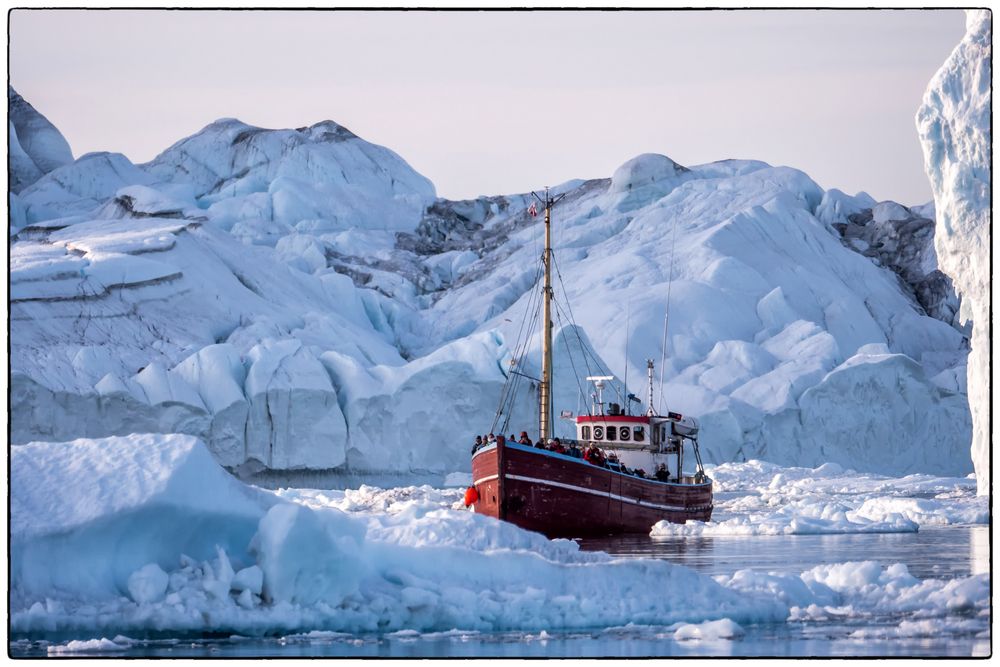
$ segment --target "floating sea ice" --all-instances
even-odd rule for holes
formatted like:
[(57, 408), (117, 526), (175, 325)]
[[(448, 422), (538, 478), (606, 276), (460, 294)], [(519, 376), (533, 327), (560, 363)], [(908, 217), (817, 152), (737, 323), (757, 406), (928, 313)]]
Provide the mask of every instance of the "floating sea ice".
[(922, 525), (981, 524), (989, 523), (989, 514), (988, 497), (980, 496), (966, 503), (950, 502), (946, 499), (941, 500), (917, 498), (882, 497), (867, 499), (862, 506), (853, 513), (855, 517), (876, 521), (884, 521), (890, 517), (902, 517)]
[(817, 566), (798, 575), (741, 570), (731, 575), (715, 576), (717, 582), (730, 589), (773, 596), (790, 607), (790, 620), (816, 619), (825, 616), (845, 616), (850, 617), (907, 613), (922, 618), (944, 618), (956, 615), (970, 616), (990, 609), (990, 576), (985, 574), (956, 579), (919, 579), (911, 575), (905, 564), (897, 563), (887, 566), (870, 560)]
[(743, 636), (745, 632), (741, 626), (730, 619), (726, 618), (713, 621), (708, 621), (698, 624), (682, 624), (674, 633), (674, 639), (679, 641), (692, 640), (706, 640), (733, 639)]
[(671, 524), (661, 520), (649, 533), (654, 537), (685, 535), (768, 535), (913, 532), (922, 526), (987, 523), (989, 519), (988, 498), (975, 496), (976, 486), (972, 478), (934, 476), (918, 474), (897, 478), (846, 469), (836, 463), (826, 463), (815, 468), (785, 467), (759, 460), (706, 467), (717, 492), (713, 521)]
[(50, 654), (96, 653), (114, 652), (123, 651), (128, 649), (128, 645), (119, 644), (106, 638), (83, 640), (76, 640), (60, 645), (49, 646), (46, 651)]
[(915, 621), (904, 620), (897, 625), (868, 627), (856, 630), (849, 635), (849, 639), (894, 638), (934, 638), (939, 639), (943, 637), (968, 635), (989, 637), (989, 625), (978, 619), (925, 619)]

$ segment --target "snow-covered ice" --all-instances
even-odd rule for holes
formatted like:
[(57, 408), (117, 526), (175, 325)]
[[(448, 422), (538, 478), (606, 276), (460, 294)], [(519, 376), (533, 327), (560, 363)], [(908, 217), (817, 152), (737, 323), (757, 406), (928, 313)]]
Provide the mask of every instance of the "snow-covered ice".
[(121, 644), (106, 638), (86, 640), (73, 640), (64, 644), (48, 646), (48, 653), (52, 655), (81, 654), (106, 653), (110, 653), (124, 651), (128, 649), (128, 644)]
[(744, 631), (741, 627), (730, 619), (722, 619), (715, 621), (707, 621), (700, 624), (683, 624), (674, 631), (674, 638), (680, 641), (731, 639), (743, 635)]
[[(92, 637), (154, 632), (179, 635), (209, 631), (254, 636), (316, 631), (422, 637), (429, 633), (505, 632), (542, 633), (580, 629), (656, 626), (680, 641), (738, 639), (742, 626), (839, 614), (912, 614), (915, 619), (948, 622), (989, 608), (988, 574), (946, 580), (914, 578), (903, 565), (862, 562), (819, 566), (794, 575), (743, 570), (713, 578), (662, 560), (622, 559), (580, 549), (572, 540), (552, 540), (461, 508), (461, 488), (412, 487), (337, 491), (291, 489), (271, 493), (238, 482), (213, 463), (205, 445), (190, 436), (149, 435), (55, 443), (34, 443), (12, 449), (11, 627), (16, 636), (61, 632)], [(754, 462), (743, 475), (733, 467), (716, 469), (722, 489), (784, 487), (833, 496), (843, 493), (852, 475), (831, 465), (819, 470), (789, 469)], [(861, 475), (859, 485), (883, 496), (897, 484), (903, 493), (939, 491), (940, 498), (975, 498), (971, 481), (924, 476), (899, 480)], [(107, 651), (130, 641), (119, 637), (54, 648), (58, 651)], [(981, 616), (973, 616), (980, 631), (987, 627)], [(772, 484), (783, 473), (786, 484)]]
[(971, 453), (981, 494), (987, 495), (990, 489), (991, 277), (992, 255), (991, 251), (992, 73), (992, 13), (987, 9), (967, 10), (966, 35), (928, 85), (916, 122), (924, 154), (925, 166), (934, 193), (937, 218), (935, 246), (941, 270), (950, 276), (962, 301), (960, 320), (972, 322), (971, 349), (967, 363), (969, 402), (972, 413), (973, 429)]
[(831, 462), (813, 469), (782, 467), (768, 462), (753, 460), (748, 462), (707, 466), (706, 471), (715, 481), (715, 506), (711, 522), (692, 521), (675, 525), (662, 520), (650, 529), (653, 537), (684, 535), (785, 535), (914, 532), (925, 526), (989, 523), (989, 506), (986, 498), (977, 497), (974, 480), (967, 477), (953, 478), (917, 474), (897, 478), (845, 469)]
[[(399, 643), (485, 638), (543, 645), (571, 632), (650, 637), (680, 645), (731, 645), (761, 626), (850, 619), (849, 640), (990, 636), (990, 574), (915, 577), (904, 563), (857, 559), (776, 572), (751, 567), (709, 576), (663, 560), (612, 557), (469, 512), (462, 504), (472, 436), (488, 431), (524, 315), (534, 298), (542, 231), (524, 193), (449, 202), (399, 156), (329, 120), (296, 129), (270, 130), (223, 118), (138, 166), (116, 152), (74, 156), (59, 129), (9, 88), (11, 397), (10, 500), (10, 630), (15, 637), (61, 637), (45, 649), (52, 655), (118, 654), (147, 641), (116, 634), (281, 636), (283, 642), (363, 642), (373, 633)], [(669, 302), (665, 383), (655, 407), (696, 415), (702, 423), (702, 451), (716, 491), (713, 521), (650, 526), (658, 545), (688, 538), (793, 540), (805, 535), (908, 533), (990, 523), (989, 501), (990, 13), (969, 11), (966, 36), (931, 82), (916, 118), (935, 201), (917, 207), (824, 189), (799, 170), (743, 159), (684, 166), (661, 154), (639, 154), (604, 179), (561, 183), (554, 229), (557, 286), (572, 306), (555, 312), (556, 411), (583, 412), (589, 399), (571, 376), (593, 374), (644, 379), (645, 360), (658, 352)], [(323, 471), (345, 476), (420, 475), (441, 485), (267, 491), (237, 480), (219, 465), (242, 475)], [(511, 409), (512, 430), (538, 423), (528, 391)], [(539, 345), (527, 346), (524, 373), (538, 375)], [(567, 353), (577, 344), (586, 350), (584, 370)], [(627, 390), (618, 379), (608, 391), (621, 399)]]
[[(347, 473), (452, 472), (467, 466), (469, 429), (487, 432), (534, 282), (540, 230), (521, 195), (464, 202), (433, 201), (433, 190), (394, 154), (334, 128), (272, 131), (221, 120), (145, 165), (127, 165), (122, 156), (91, 153), (21, 192), (29, 224), (11, 246), (13, 443), (147, 432), (185, 432), (203, 439), (221, 463), (244, 471), (314, 469)], [(623, 379), (621, 324), (630, 318), (629, 376), (641, 378), (646, 358), (659, 349), (668, 282), (671, 302), (665, 390), (657, 405), (701, 417), (705, 457), (715, 463), (758, 456), (804, 466), (827, 462), (893, 473), (931, 471), (963, 474), (970, 469), (963, 452), (970, 425), (966, 398), (956, 377), (965, 371), (963, 332), (922, 313), (896, 275), (844, 245), (829, 225), (872, 201), (825, 192), (800, 171), (744, 160), (683, 167), (663, 156), (642, 155), (626, 163), (610, 180), (566, 183), (556, 216), (557, 277), (574, 309), (556, 311), (556, 409), (580, 413), (588, 402), (573, 377), (597, 368)], [(304, 188), (309, 169), (360, 174), (352, 187), (369, 199), (341, 201), (351, 214), (314, 209), (331, 194)], [(513, 424), (534, 424), (534, 401), (527, 391), (513, 409)], [(587, 370), (567, 354), (581, 340), (588, 353)], [(395, 187), (391, 212), (367, 205)], [(538, 364), (538, 344), (531, 343), (525, 369), (530, 375)]]
[[(474, 513), (445, 508), (426, 500), (393, 513), (345, 512), (332, 505), (312, 507), (242, 485), (213, 463), (203, 443), (188, 436), (139, 436), (63, 443), (35, 443), (15, 448), (12, 459), (12, 624), (17, 632), (114, 630), (225, 631), (255, 634), (300, 628), (348, 631), (534, 630), (643, 622), (705, 621), (726, 617), (748, 622), (781, 620), (788, 612), (781, 604), (729, 591), (707, 577), (662, 561), (619, 561), (600, 553), (581, 553), (573, 541), (554, 541)], [(691, 592), (691, 600), (662, 595), (663, 586)], [(93, 465), (87, 473), (79, 468), (86, 461)]]

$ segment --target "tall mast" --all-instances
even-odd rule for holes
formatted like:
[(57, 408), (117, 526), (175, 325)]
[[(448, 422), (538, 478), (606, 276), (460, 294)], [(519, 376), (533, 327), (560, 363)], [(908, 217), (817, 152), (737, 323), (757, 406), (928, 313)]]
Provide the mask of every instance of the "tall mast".
[(552, 383), (552, 337), (551, 304), (552, 295), (551, 274), (551, 209), (554, 202), (550, 199), (548, 189), (546, 188), (544, 206), (545, 243), (543, 257), (544, 273), (543, 296), (542, 376), (539, 391), (539, 436), (542, 442), (547, 442), (552, 436), (552, 399), (551, 395)]

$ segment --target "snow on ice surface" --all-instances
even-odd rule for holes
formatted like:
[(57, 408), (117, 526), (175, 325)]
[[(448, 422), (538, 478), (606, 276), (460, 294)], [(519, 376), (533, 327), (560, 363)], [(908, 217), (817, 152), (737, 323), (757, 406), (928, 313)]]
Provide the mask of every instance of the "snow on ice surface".
[(683, 624), (674, 633), (674, 638), (681, 641), (731, 639), (743, 635), (744, 631), (741, 627), (730, 619), (722, 619), (715, 621), (707, 621), (700, 624)]
[(105, 202), (123, 187), (134, 185), (152, 185), (154, 179), (129, 161), (124, 155), (118, 153), (98, 152), (84, 155), (74, 162), (62, 166), (46, 174), (19, 194), (25, 206), (29, 224), (67, 216), (86, 214)]
[(874, 199), (863, 191), (852, 197), (833, 187), (824, 193), (823, 198), (816, 211), (817, 220), (829, 224), (847, 222), (849, 216), (875, 207), (876, 203)]
[(49, 646), (47, 650), (50, 655), (104, 653), (123, 651), (128, 650), (128, 645), (116, 643), (115, 641), (105, 638), (89, 640), (74, 640), (61, 645)]
[(692, 521), (677, 525), (660, 520), (650, 531), (653, 538), (680, 535), (770, 535), (913, 532), (924, 526), (989, 523), (989, 508), (986, 498), (975, 497), (975, 484), (968, 478), (954, 478), (913, 475), (897, 478), (845, 469), (832, 462), (813, 469), (783, 467), (762, 461), (707, 466), (708, 475), (715, 481), (715, 507), (711, 522)]
[[(401, 231), (415, 229), (425, 206), (435, 199), (433, 184), (412, 170), (406, 162), (391, 150), (365, 142), (331, 120), (295, 130), (268, 130), (250, 126), (233, 119), (222, 119), (167, 149), (142, 168), (161, 181), (192, 183), (201, 206), (207, 209), (214, 222), (228, 229), (243, 221), (252, 222), (255, 206), (270, 213), (270, 223), (261, 227), (242, 226), (240, 234), (255, 244), (283, 234), (292, 226), (309, 219), (330, 221), (334, 229), (344, 230), (356, 227)], [(219, 205), (218, 215), (212, 215), (214, 206)]]
[[(16, 448), (12, 461), (12, 625), (16, 632), (157, 630), (178, 633), (210, 630), (254, 634), (318, 629), (354, 632), (544, 629), (647, 623), (699, 622), (727, 618), (745, 622), (782, 620), (789, 610), (779, 602), (727, 590), (707, 577), (662, 561), (621, 561), (599, 553), (581, 553), (573, 541), (555, 541), (467, 511), (408, 506), (395, 513), (349, 513), (330, 506), (315, 509), (240, 484), (212, 463), (202, 443), (187, 436), (135, 436), (128, 438), (33, 444)], [(245, 581), (255, 566), (262, 573), (259, 595)], [(691, 596), (663, 596), (663, 586)], [(83, 472), (77, 463), (94, 461), (95, 469)]]
[[(150, 563), (170, 572), (176, 569), (179, 552), (203, 559), (215, 554), (214, 544), (233, 550), (245, 548), (261, 513), (276, 502), (271, 495), (238, 483), (217, 465), (203, 445), (193, 437), (177, 435), (136, 435), (92, 441), (83, 439), (64, 443), (34, 443), (11, 450), (11, 578), (19, 583), (13, 598), (45, 600), (45, 594), (62, 590), (79, 596), (101, 598), (131, 589), (129, 577)], [(136, 582), (138, 589), (148, 590), (149, 582)]]
[[(218, 121), (138, 167), (113, 154), (92, 154), (52, 172), (17, 196), (30, 226), (17, 234), (11, 250), (13, 443), (145, 432), (185, 432), (204, 439), (221, 463), (242, 470), (329, 470), (362, 475), (390, 472), (439, 474), (466, 469), (472, 433), (487, 431), (537, 275), (541, 225), (526, 213), (529, 195), (500, 196), (461, 202), (434, 200), (433, 186), (395, 155), (330, 122), (293, 130), (263, 130), (231, 119)], [(558, 291), (566, 287), (571, 308), (556, 308), (556, 411), (584, 412), (590, 400), (571, 376), (591, 374), (589, 366), (643, 383), (646, 359), (659, 351), (668, 291), (670, 314), (665, 390), (656, 407), (693, 414), (702, 421), (702, 453), (710, 463), (761, 457), (802, 466), (831, 461), (868, 471), (964, 474), (972, 470), (965, 453), (971, 418), (957, 375), (964, 372), (965, 340), (959, 331), (922, 313), (893, 273), (843, 245), (830, 222), (876, 206), (867, 196), (824, 191), (800, 171), (753, 161), (726, 160), (687, 168), (661, 155), (644, 154), (624, 163), (610, 179), (568, 182), (552, 191), (567, 194), (553, 213)], [(523, 391), (511, 414), (514, 431), (536, 423), (534, 395)], [(592, 353), (586, 369), (567, 357), (579, 334)], [(529, 345), (528, 370), (539, 366), (539, 345)], [(613, 383), (612, 400), (623, 403), (621, 383)], [(572, 424), (559, 421), (559, 435), (568, 435)], [(207, 397), (224, 386), (220, 401)]]
[[(240, 484), (212, 463), (205, 445), (188, 436), (133, 436), (128, 438), (33, 444), (13, 449), (11, 467), (12, 520), (11, 625), (15, 635), (63, 632), (85, 636), (156, 632), (177, 635), (210, 631), (251, 636), (315, 632), (378, 633), (417, 638), (440, 632), (549, 632), (591, 628), (665, 627), (677, 640), (738, 638), (742, 625), (819, 618), (825, 615), (911, 614), (915, 620), (947, 624), (970, 616), (979, 631), (987, 627), (981, 614), (989, 605), (989, 575), (943, 580), (914, 578), (903, 565), (865, 562), (822, 565), (796, 575), (745, 570), (712, 578), (661, 560), (617, 559), (600, 552), (584, 552), (572, 541), (550, 539), (459, 508), (461, 490), (412, 487), (331, 492), (299, 489), (270, 493)], [(762, 483), (768, 471), (783, 471), (798, 487), (848, 482), (835, 466), (809, 471), (748, 464), (749, 484)], [(928, 477), (902, 481), (912, 489), (946, 488), (955, 480)], [(82, 652), (117, 650), (103, 639), (55, 649)], [(890, 484), (900, 481), (867, 477), (861, 484)], [(133, 640), (116, 636), (112, 644), (127, 645)]]
[(957, 293), (962, 299), (960, 320), (972, 322), (972, 337), (967, 369), (969, 398), (973, 421), (972, 456), (981, 494), (988, 495), (990, 487), (990, 378), (991, 212), (992, 109), (991, 105), (992, 17), (990, 10), (968, 10), (965, 36), (930, 82), (915, 120), (924, 153), (925, 166), (934, 194), (934, 206), (937, 216), (935, 247), (940, 269), (952, 278)]

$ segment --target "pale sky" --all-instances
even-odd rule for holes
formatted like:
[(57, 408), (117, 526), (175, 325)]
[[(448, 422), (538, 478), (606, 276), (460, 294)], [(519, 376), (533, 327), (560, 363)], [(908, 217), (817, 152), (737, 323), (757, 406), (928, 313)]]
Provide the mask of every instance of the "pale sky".
[(572, 179), (608, 177), (623, 162), (641, 153), (661, 153), (689, 166), (726, 158), (757, 159), (804, 170), (821, 186), (915, 205), (932, 199), (913, 119), (929, 80), (964, 34), (964, 12), (953, 9), (896, 11), (469, 12), (16, 10), (10, 14), (9, 68), (11, 85), (64, 133), (76, 157), (91, 151), (117, 151), (139, 164), (218, 118), (231, 117), (269, 128), (298, 127), (331, 118), (369, 141), (389, 147), (435, 183), (439, 196), (458, 198), (523, 192)]

